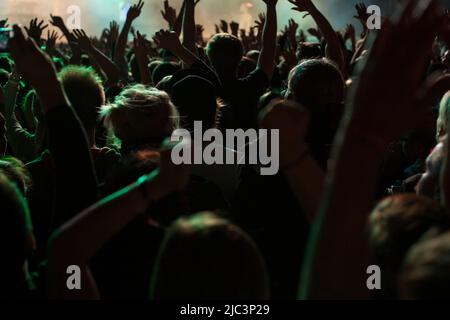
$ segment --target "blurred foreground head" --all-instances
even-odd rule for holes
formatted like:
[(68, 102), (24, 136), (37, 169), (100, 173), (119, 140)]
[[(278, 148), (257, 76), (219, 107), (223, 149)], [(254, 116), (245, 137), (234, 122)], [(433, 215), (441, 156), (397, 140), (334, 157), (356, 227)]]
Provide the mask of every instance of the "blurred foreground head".
[(157, 261), (151, 287), (151, 299), (184, 299), (188, 298), (213, 300), (228, 299), (244, 300), (251, 299), (269, 299), (267, 273), (263, 259), (257, 247), (251, 238), (243, 231), (229, 222), (210, 213), (201, 213), (190, 217), (179, 219), (168, 231), (161, 247), (159, 257)]

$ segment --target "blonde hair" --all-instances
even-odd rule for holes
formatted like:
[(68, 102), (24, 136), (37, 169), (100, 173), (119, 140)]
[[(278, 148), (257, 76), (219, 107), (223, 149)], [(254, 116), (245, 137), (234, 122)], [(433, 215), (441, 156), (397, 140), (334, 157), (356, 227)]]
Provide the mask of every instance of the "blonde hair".
[(172, 103), (168, 94), (155, 88), (138, 84), (126, 88), (116, 97), (114, 102), (108, 105), (102, 107), (100, 115), (104, 122), (105, 126), (112, 135), (120, 141), (117, 141), (119, 145), (124, 142), (129, 143), (146, 141), (146, 139), (156, 139), (170, 136), (174, 129), (178, 128), (178, 114), (176, 108)]

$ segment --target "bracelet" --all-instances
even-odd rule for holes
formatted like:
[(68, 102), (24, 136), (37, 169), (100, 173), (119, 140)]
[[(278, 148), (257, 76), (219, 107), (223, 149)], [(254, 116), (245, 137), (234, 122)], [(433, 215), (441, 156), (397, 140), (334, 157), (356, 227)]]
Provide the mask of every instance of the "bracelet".
[(296, 159), (285, 165), (281, 167), (282, 172), (283, 171), (286, 171), (296, 166), (301, 163), (308, 157), (310, 153), (309, 148), (306, 148)]

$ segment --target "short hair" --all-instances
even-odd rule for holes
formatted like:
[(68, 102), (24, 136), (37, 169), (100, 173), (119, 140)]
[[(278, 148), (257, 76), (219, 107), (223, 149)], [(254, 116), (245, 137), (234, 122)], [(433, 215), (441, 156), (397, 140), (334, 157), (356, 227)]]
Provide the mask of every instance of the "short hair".
[(31, 177), (24, 163), (18, 159), (10, 156), (5, 157), (0, 157), (0, 172), (4, 174), (10, 181), (14, 182), (23, 195), (25, 195), (28, 189), (31, 185)]
[(206, 52), (209, 59), (212, 65), (216, 70), (219, 74), (226, 73), (235, 73), (243, 56), (244, 51), (243, 46), (240, 40), (236, 37), (232, 35), (225, 33), (220, 33), (213, 36), (209, 41), (206, 48)]
[(437, 141), (440, 141), (445, 135), (449, 133), (448, 130), (448, 125), (450, 118), (450, 91), (448, 91), (444, 96), (441, 101), (439, 107), (439, 113), (437, 121), (436, 136)]
[(448, 218), (445, 212), (437, 202), (431, 199), (413, 194), (400, 194), (385, 198), (378, 203), (370, 215), (369, 224), (370, 243), (378, 259), (394, 264), (398, 267), (408, 249), (422, 236), (431, 228), (448, 226)]
[(102, 107), (101, 114), (105, 125), (110, 132), (115, 138), (119, 139), (118, 144), (127, 144), (142, 143), (149, 140), (153, 141), (157, 140), (161, 142), (172, 134), (173, 130), (177, 127), (178, 114), (167, 93), (166, 92), (139, 84), (127, 87), (116, 97), (113, 103)]
[(301, 61), (306, 59), (310, 59), (319, 58), (323, 56), (322, 53), (322, 49), (319, 43), (304, 42), (300, 42), (298, 46), (298, 48), (296, 54), (298, 61)]
[[(0, 272), (3, 286), (0, 298), (5, 291), (8, 295), (8, 289), (12, 290), (17, 288), (19, 278), (22, 271), (24, 263), (30, 255), (31, 251), (28, 240), (32, 234), (32, 225), (29, 210), (26, 201), (14, 183), (13, 183), (2, 173), (0, 173), (0, 216), (1, 220), (0, 227), (0, 251), (2, 254), (2, 262), (0, 265)], [(5, 285), (4, 281), (11, 282)]]
[(59, 77), (70, 102), (87, 132), (94, 130), (98, 122), (98, 117), (100, 109), (105, 102), (105, 94), (101, 79), (95, 71), (95, 70), (89, 67), (71, 65), (62, 69), (59, 73)]
[(431, 229), (442, 230), (448, 228), (449, 220), (445, 212), (438, 203), (431, 199), (413, 194), (400, 194), (388, 197), (380, 201), (371, 213), (369, 219), (369, 243), (375, 255), (377, 262), (384, 271), (383, 284), (384, 289), (383, 292), (385, 298), (392, 298), (397, 296), (396, 285), (396, 281), (401, 264), (409, 249), (425, 234)]
[(406, 299), (450, 299), (450, 233), (448, 232), (420, 242), (411, 248), (403, 264), (398, 282), (399, 286), (400, 297)]
[(252, 299), (268, 299), (268, 282), (265, 264), (258, 248), (252, 239), (242, 230), (223, 219), (211, 213), (201, 213), (190, 217), (178, 219), (168, 230), (161, 246), (155, 267), (151, 287), (151, 299), (184, 299), (188, 298), (205, 300)]
[(193, 130), (195, 121), (201, 121), (205, 130), (213, 127), (215, 122), (217, 109), (216, 94), (216, 89), (210, 81), (195, 75), (190, 75), (173, 84), (171, 91), (172, 100), (176, 107), (180, 115), (180, 124), (183, 128)]
[(342, 74), (334, 63), (327, 59), (310, 59), (302, 62), (291, 71), (289, 77), (289, 91), (295, 100), (309, 109), (313, 109), (316, 107), (342, 103), (344, 99), (345, 87), (345, 83)]

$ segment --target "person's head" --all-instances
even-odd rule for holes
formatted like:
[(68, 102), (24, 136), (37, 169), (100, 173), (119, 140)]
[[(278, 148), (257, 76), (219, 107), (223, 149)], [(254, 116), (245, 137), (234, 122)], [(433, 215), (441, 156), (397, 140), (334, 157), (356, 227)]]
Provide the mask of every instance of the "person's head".
[(2, 262), (0, 265), (0, 276), (1, 280), (0, 297), (4, 298), (13, 296), (19, 292), (25, 285), (26, 269), (26, 262), (35, 246), (35, 242), (33, 234), (31, 221), (28, 208), (26, 201), (14, 183), (9, 180), (4, 174), (0, 172), (0, 214), (1, 218), (0, 229), (0, 249), (2, 253)]
[(24, 196), (31, 184), (31, 179), (30, 175), (23, 162), (16, 158), (7, 156), (9, 157), (0, 157), (0, 172), (4, 174), (11, 182), (15, 183), (17, 187)]
[(334, 104), (340, 104), (344, 101), (345, 85), (344, 79), (338, 68), (330, 61), (326, 59), (312, 59), (303, 61), (291, 71), (289, 76), (288, 93), (287, 97), (299, 103), (312, 110), (316, 107)]
[(422, 241), (413, 246), (408, 253), (401, 270), (398, 283), (400, 298), (405, 299), (450, 299), (450, 232), (447, 233)]
[(335, 134), (339, 125), (343, 111), (343, 103), (345, 92), (345, 84), (343, 76), (337, 67), (327, 59), (314, 59), (303, 61), (290, 72), (288, 87), (285, 98), (296, 102), (304, 106), (310, 112), (311, 118), (310, 124), (306, 139), (310, 145), (312, 153), (316, 160), (323, 166), (325, 166), (329, 156), (330, 150), (330, 146), (333, 142)]
[(206, 48), (206, 53), (209, 60), (219, 76), (235, 76), (239, 65), (243, 56), (244, 51), (243, 46), (240, 40), (236, 37), (232, 35), (224, 33), (220, 33), (213, 36), (209, 41)]
[(299, 44), (296, 52), (297, 60), (300, 61), (307, 59), (312, 59), (321, 58), (322, 56), (322, 51), (321, 47), (319, 43), (304, 42), (300, 42)]
[(385, 294), (395, 296), (396, 279), (402, 262), (410, 247), (415, 243), (429, 230), (434, 228), (443, 229), (448, 227), (448, 218), (445, 212), (438, 203), (426, 197), (417, 196), (414, 194), (402, 194), (386, 198), (379, 202), (371, 213), (369, 219), (369, 243), (384, 274), (382, 287)]
[(214, 126), (217, 107), (216, 98), (216, 91), (214, 85), (209, 81), (198, 76), (192, 75), (193, 76), (188, 76), (173, 84), (171, 91), (172, 100), (176, 107), (180, 115), (180, 122), (181, 127), (191, 130), (194, 128), (194, 121), (202, 121), (203, 129), (208, 129)]
[(0, 113), (0, 156), (4, 155), (6, 153), (7, 147), (6, 128), (6, 124), (5, 119), (1, 112)]
[(268, 298), (268, 282), (265, 264), (257, 246), (247, 234), (237, 227), (211, 213), (202, 213), (186, 218), (181, 218), (170, 227), (162, 244), (155, 267), (151, 287), (151, 299), (201, 299), (226, 300), (230, 299), (239, 300), (252, 299), (256, 300)]
[(437, 130), (436, 135), (437, 141), (442, 140), (440, 139), (448, 133), (448, 125), (450, 118), (450, 91), (445, 94), (440, 103), (439, 110), (439, 115), (437, 121)]
[(141, 144), (156, 144), (159, 146), (165, 138), (170, 136), (177, 125), (177, 112), (167, 93), (154, 88), (149, 88), (143, 85), (135, 85), (126, 88), (115, 98), (114, 102), (102, 108), (101, 114), (106, 126), (109, 130), (119, 141), (122, 146), (128, 147)]
[(162, 62), (155, 67), (151, 75), (152, 79), (152, 82), (156, 85), (167, 76), (171, 76), (178, 72), (181, 68), (179, 64), (175, 62)]
[(243, 57), (238, 67), (238, 71), (237, 72), (238, 78), (244, 78), (248, 76), (252, 71), (254, 71), (257, 65), (257, 63), (252, 59), (247, 57)]
[(100, 108), (105, 104), (105, 94), (101, 79), (93, 69), (85, 67), (71, 65), (63, 68), (59, 74), (59, 77), (70, 102), (81, 121), (92, 143), (97, 125)]

